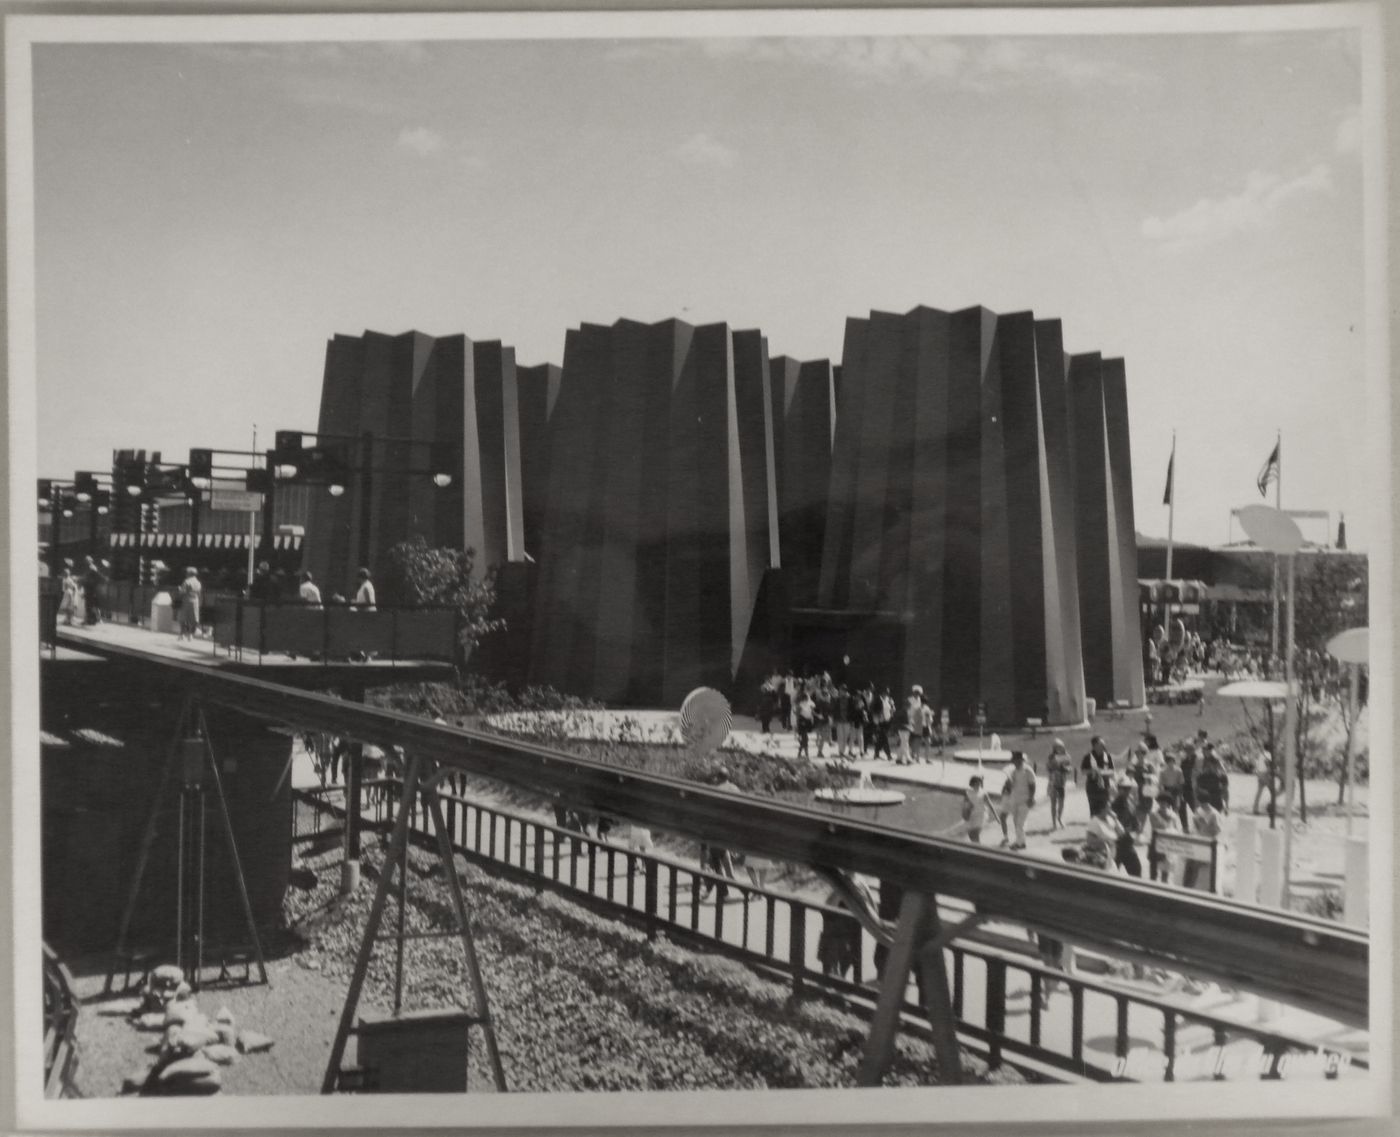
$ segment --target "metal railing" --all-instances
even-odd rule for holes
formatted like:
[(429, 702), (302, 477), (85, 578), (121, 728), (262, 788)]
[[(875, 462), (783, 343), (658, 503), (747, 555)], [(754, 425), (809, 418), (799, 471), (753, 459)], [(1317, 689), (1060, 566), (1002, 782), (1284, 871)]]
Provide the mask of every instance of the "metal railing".
[(433, 660), (445, 663), (462, 663), (461, 634), (463, 616), (456, 608), (446, 605), (380, 605), (370, 610), (335, 602), (314, 606), (294, 601), (254, 601), (235, 595), (208, 622), (213, 624), (215, 645), (243, 660), (245, 651), (254, 653), (260, 665), (265, 655), (278, 652), (294, 654), (324, 664), (369, 656), (395, 667), (399, 662)]
[[(874, 937), (848, 912), (652, 853), (646, 853), (505, 809), (485, 806), (455, 794), (444, 793), (444, 816), (455, 849), (466, 858), (522, 883), (554, 890), (606, 915), (627, 920), (654, 938), (660, 933), (785, 976), (798, 997), (811, 989), (863, 1005), (873, 1002), (876, 992), (865, 984), (878, 978), (881, 953)], [(993, 1061), (1023, 1059), (1057, 1072), (1099, 1081), (1155, 1079), (1134, 1074), (1157, 1074), (1162, 1081), (1174, 1082), (1183, 1054), (1215, 1054), (1238, 1039), (1260, 1046), (1259, 1077), (1278, 1078), (1284, 1054), (1324, 1054), (1324, 1077), (1335, 1078), (1348, 1067), (1367, 1069), (1366, 1060), (1280, 1032), (1241, 1023), (1053, 968), (1033, 957), (1033, 945), (1001, 934), (974, 932), (945, 948), (958, 1031)], [(368, 816), (377, 827), (388, 830), (402, 786), (394, 779), (366, 781)], [(1113, 1061), (1105, 1062), (1085, 1040), (1086, 1012), (1097, 1004), (1113, 1007)], [(854, 941), (849, 979), (822, 967), (819, 948), (824, 932)], [(344, 808), (334, 803), (339, 787), (296, 790), (296, 796), (313, 810), (312, 828), (319, 833), (322, 813), (344, 820)], [(907, 1026), (917, 1029), (923, 1015), (916, 982), (910, 981), (903, 1004)], [(1160, 1041), (1153, 1061), (1133, 1061), (1130, 1053), (1155, 1023)], [(1068, 1024), (1041, 1005), (1051, 983), (1066, 989), (1053, 997), (1069, 1007)], [(426, 843), (429, 823), (416, 803), (411, 817), (412, 831)], [(971, 908), (945, 905), (954, 920), (969, 914)], [(1009, 1003), (1029, 999), (1025, 1012), (1009, 1013)], [(1228, 1077), (1223, 1068), (1211, 1076)]]
[(70, 973), (54, 951), (45, 943), (43, 950), (44, 1066), (45, 1094), (49, 1097), (77, 1097), (74, 1081), (78, 1064), (76, 1033), (79, 1010)]
[(856, 873), (917, 893), (955, 898), (975, 905), (978, 913), (1112, 955), (1214, 981), (1365, 1030), (1370, 1006), (1369, 939), (1365, 932), (1303, 914), (1251, 905), (1161, 884), (841, 817), (815, 808), (727, 791), (662, 774), (637, 771), (488, 731), (435, 723), (415, 714), (359, 703), (58, 630), (59, 642), (122, 664), (171, 692), (301, 730), (318, 730), (386, 748), (400, 747), (450, 768), (540, 796), (557, 795), (575, 808), (612, 816), (641, 818), (659, 830), (786, 862)]

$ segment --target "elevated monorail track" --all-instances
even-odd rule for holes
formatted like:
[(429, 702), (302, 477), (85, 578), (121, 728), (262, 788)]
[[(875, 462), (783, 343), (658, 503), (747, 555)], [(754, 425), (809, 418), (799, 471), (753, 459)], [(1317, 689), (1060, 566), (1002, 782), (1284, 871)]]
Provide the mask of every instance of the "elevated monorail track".
[(1134, 958), (1188, 971), (1364, 1029), (1369, 1022), (1369, 939), (1365, 933), (1301, 914), (1272, 910), (1168, 886), (835, 817), (817, 810), (705, 787), (677, 778), (633, 772), (540, 745), (487, 732), (433, 723), (423, 718), (100, 641), (58, 629), (59, 645), (149, 673), (159, 683), (205, 702), (299, 729), (330, 732), (379, 746), (399, 746), (444, 765), (588, 809), (643, 821), (653, 827), (776, 859), (867, 875), (897, 884), (909, 892), (957, 897), (974, 905), (977, 912)]

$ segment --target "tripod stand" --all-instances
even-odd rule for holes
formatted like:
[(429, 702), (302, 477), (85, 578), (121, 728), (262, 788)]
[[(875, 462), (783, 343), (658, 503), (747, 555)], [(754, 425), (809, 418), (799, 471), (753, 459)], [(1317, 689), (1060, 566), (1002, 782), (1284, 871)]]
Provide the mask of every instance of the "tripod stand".
[[(392, 879), (397, 875), (397, 917), (393, 940), (395, 947), (394, 1015), (399, 1017), (402, 1007), (405, 940), (411, 938), (460, 935), (476, 1009), (457, 1020), (463, 1025), (481, 1027), (496, 1090), (504, 1093), (507, 1088), (480, 968), (469, 924), (465, 899), (457, 872), (437, 787), (449, 771), (414, 753), (406, 758), (401, 792), (390, 845), (384, 860), (325, 1074), (321, 1092), (326, 1095), (342, 1088), (342, 1062), (348, 1036), (358, 1030), (351, 1026), (358, 1006), (366, 974), (382, 922)], [(411, 933), (404, 930), (407, 905), (408, 841), (412, 816), (420, 799), (425, 819), (431, 819), (440, 861), (450, 886), (457, 928), (445, 932)]]
[(230, 817), (220, 769), (212, 749), (205, 713), (192, 696), (185, 697), (149, 813), (128, 898), (123, 912), (113, 959), (104, 983), (104, 992), (111, 992), (118, 961), (130, 961), (128, 937), (151, 853), (156, 840), (163, 803), (178, 761), (180, 778), (177, 814), (175, 964), (183, 969), (188, 959), (192, 965), (190, 987), (198, 989), (204, 960), (207, 827), (207, 784), (212, 784), (250, 943), (263, 984), (269, 981)]

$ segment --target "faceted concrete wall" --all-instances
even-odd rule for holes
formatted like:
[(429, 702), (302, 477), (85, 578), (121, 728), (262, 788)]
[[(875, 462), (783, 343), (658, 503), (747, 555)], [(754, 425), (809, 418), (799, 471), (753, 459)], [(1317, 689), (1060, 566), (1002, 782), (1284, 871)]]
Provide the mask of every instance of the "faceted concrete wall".
[(821, 608), (871, 613), (903, 624), (901, 682), (922, 684), (930, 700), (964, 721), (980, 701), (994, 722), (1019, 722), (1032, 716), (1065, 723), (1083, 718), (1083, 681), (1078, 659), (1078, 602), (1074, 544), (1055, 526), (1073, 523), (1064, 436), (1063, 367), (1041, 365), (1046, 356), (1055, 357), (1058, 325), (1036, 322), (1029, 313), (1000, 316), (978, 307), (951, 314), (921, 307), (905, 315), (878, 312), (848, 321), (818, 600)]
[(836, 414), (835, 387), (829, 360), (801, 362), (784, 355), (771, 360), (772, 398), (774, 409), (774, 443), (780, 555), (791, 603), (807, 607), (816, 601), (826, 518)]
[[(434, 338), (413, 331), (396, 337), (370, 332), (358, 337), (337, 335), (328, 344), (318, 431), (324, 436), (346, 436), (345, 453), (354, 468), (342, 497), (314, 494), (307, 527), (305, 561), (326, 594), (353, 595), (356, 570), (364, 558), (377, 574), (384, 566), (384, 554), (395, 544), (419, 533), (433, 546), (469, 547), (475, 550), (477, 571), (484, 574), (494, 564), (521, 560), (525, 552), (518, 386), (513, 349), (496, 341), (474, 342), (462, 335)], [(452, 456), (452, 484), (441, 488), (433, 482), (434, 442)], [(370, 467), (368, 509), (364, 499), (364, 467)]]
[(764, 570), (770, 565), (776, 510), (772, 492), (770, 397), (766, 345), (757, 333), (734, 333), (724, 324), (695, 327), (673, 320), (651, 325), (623, 320), (610, 327), (586, 324), (566, 336), (563, 371), (550, 431), (549, 484), (540, 549), (531, 660), (531, 680), (619, 703), (673, 705), (702, 683), (728, 687), (742, 654)]
[(543, 364), (530, 367), (516, 366), (520, 451), (522, 513), (525, 552), (537, 558), (543, 527), (548, 488), (549, 442), (549, 423), (558, 395), (562, 371), (557, 364)]
[(1102, 705), (1120, 700), (1140, 705), (1145, 698), (1140, 629), (1137, 612), (1137, 559), (1132, 493), (1124, 369), (1122, 360), (1105, 360), (1097, 352), (1069, 357), (1069, 397), (1076, 505), (1076, 531), (1081, 608), (1082, 652), (1087, 693)]

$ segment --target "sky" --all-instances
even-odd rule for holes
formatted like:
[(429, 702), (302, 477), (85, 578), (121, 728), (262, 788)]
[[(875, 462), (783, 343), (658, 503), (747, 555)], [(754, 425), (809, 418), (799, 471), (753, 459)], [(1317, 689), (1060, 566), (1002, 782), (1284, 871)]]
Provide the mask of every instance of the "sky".
[(1364, 505), (1380, 484), (1356, 439), (1366, 428), (1359, 37), (1352, 31), (1270, 33), (240, 44), (39, 44), (34, 50), (38, 455), (42, 476), (108, 468), (114, 447), (145, 447), (182, 461), (191, 446), (266, 447), (274, 430), (315, 427), (327, 339), (337, 333), (420, 331), (506, 341), (522, 363), (561, 362), (565, 331), (584, 322), (678, 318), (764, 330), (771, 354), (840, 360), (845, 318), (881, 309), (985, 307), (1062, 319), (1066, 348), (1126, 359), (1137, 530), (1165, 537), (1164, 475), (1176, 431), (1176, 540), (1225, 541), (1230, 507), (1260, 501), (1254, 479), (1282, 431), (1284, 507), (1346, 512), (1352, 547), (1366, 545)]

